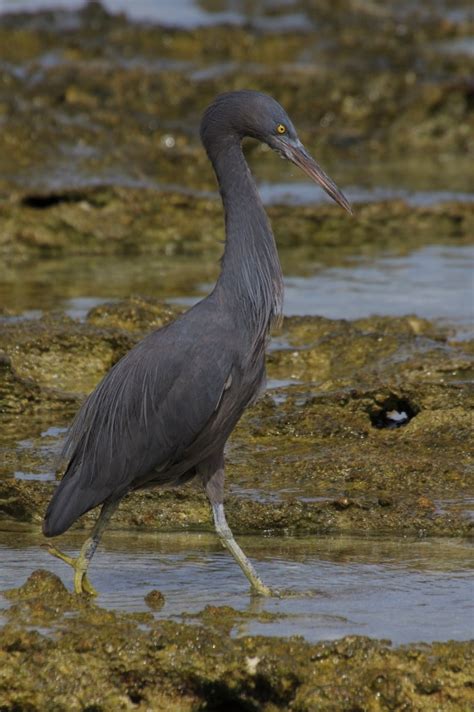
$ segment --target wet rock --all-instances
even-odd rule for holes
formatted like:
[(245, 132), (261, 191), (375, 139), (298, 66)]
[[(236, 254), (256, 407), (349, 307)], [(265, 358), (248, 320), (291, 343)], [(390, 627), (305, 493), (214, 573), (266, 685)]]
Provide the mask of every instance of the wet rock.
[(0, 352), (0, 413), (5, 413), (20, 412), (33, 403), (40, 401), (42, 396), (40, 387), (31, 379), (20, 378), (12, 366), (11, 358), (4, 352)]
[[(113, 709), (127, 709), (138, 705), (151, 710), (193, 710), (203, 706), (246, 708), (268, 710), (335, 710), (352, 708), (389, 710), (403, 705), (422, 710), (435, 695), (434, 704), (449, 712), (468, 707), (473, 703), (471, 673), (474, 644), (455, 642), (392, 649), (388, 642), (353, 636), (334, 641), (310, 644), (298, 638), (235, 637), (222, 625), (208, 627), (207, 620), (234, 621), (238, 611), (220, 607), (206, 609), (200, 627), (165, 621), (155, 621), (150, 614), (124, 614), (107, 612), (68, 593), (54, 577), (44, 572), (35, 572), (25, 586), (18, 591), (9, 622), (0, 632), (0, 654), (3, 684), (0, 689), (0, 704), (7, 709), (15, 706), (45, 708), (53, 698), (59, 709), (82, 709), (94, 706)], [(60, 634), (50, 635), (53, 620)]]
[[(208, 188), (213, 183), (202, 153), (196, 150), (197, 139), (188, 128), (197, 121), (204, 106), (216, 94), (231, 87), (251, 86), (277, 95), (302, 129), (303, 138), (321, 151), (329, 144), (332, 153), (400, 156), (401, 149), (414, 162), (435, 166), (440, 154), (445, 168), (446, 160), (467, 155), (472, 144), (470, 125), (472, 59), (467, 55), (447, 54), (436, 50), (436, 42), (470, 35), (472, 28), (468, 21), (453, 24), (429, 5), (420, 23), (417, 10), (403, 9), (404, 19), (390, 7), (380, 12), (367, 12), (368, 3), (345, 4), (343, 10), (302, 2), (297, 9), (304, 21), (299, 28), (275, 27), (275, 21), (284, 21), (288, 7), (248, 14), (243, 26), (228, 25), (181, 29), (131, 23), (123, 16), (104, 14), (99, 20), (92, 12), (48, 12), (12, 15), (0, 19), (0, 59), (4, 68), (0, 104), (2, 119), (0, 150), (6, 170), (1, 172), (9, 181), (38, 182), (38, 174), (56, 164), (78, 184), (101, 175), (105, 181), (119, 169), (130, 182), (151, 182), (174, 183), (177, 164), (195, 186)], [(48, 249), (55, 244), (51, 232), (44, 233), (42, 244)], [(165, 142), (172, 133), (173, 143)]]
[[(158, 193), (154, 190), (104, 187), (83, 189), (79, 192), (32, 194), (14, 194), (0, 205), (0, 254), (10, 263), (28, 256), (139, 254), (190, 257), (199, 255), (200, 264), (214, 265), (222, 250), (222, 212), (219, 200), (177, 193)], [(367, 256), (380, 253), (380, 245), (387, 252), (397, 253), (438, 243), (469, 244), (474, 224), (474, 204), (465, 202), (413, 208), (400, 200), (357, 206), (357, 220), (348, 222), (337, 206), (274, 206), (269, 208), (278, 245), (284, 257), (286, 251), (301, 264), (310, 261), (330, 265), (338, 264), (357, 253)], [(405, 325), (406, 332), (427, 331), (424, 321), (414, 316)]]
[(429, 498), (421, 496), (417, 501), (418, 507), (422, 509), (434, 511), (436, 510), (436, 507), (434, 503)]
[(149, 608), (155, 611), (159, 610), (164, 606), (165, 600), (164, 595), (160, 591), (155, 589), (151, 591), (146, 595), (144, 599)]
[[(469, 491), (468, 456), (470, 433), (470, 396), (468, 382), (461, 374), (473, 367), (467, 343), (451, 344), (445, 331), (426, 321), (417, 322), (414, 331), (412, 318), (376, 318), (351, 322), (314, 318), (292, 318), (284, 321), (283, 336), (297, 351), (284, 348), (269, 353), (269, 376), (287, 378), (294, 375), (292, 354), (297, 352), (303, 381), (278, 390), (278, 403), (269, 393), (244, 415), (229, 443), (227, 458), (227, 480), (244, 489), (259, 490), (258, 502), (252, 495), (226, 498), (229, 520), (236, 532), (268, 531), (283, 533), (341, 531), (380, 531), (466, 535), (472, 529), (463, 509), (448, 504)], [(44, 384), (54, 382), (58, 367), (68, 387), (86, 386), (85, 373), (91, 388), (108, 366), (147, 331), (173, 315), (173, 310), (153, 301), (134, 299), (94, 310), (87, 325), (58, 317), (7, 327), (2, 336), (4, 347), (22, 370), (22, 378), (32, 377), (38, 421), (22, 422), (21, 428), (13, 412), (4, 421), (5, 462), (2, 471), (7, 478), (1, 486), (1, 509), (4, 518), (37, 526), (54, 485), (50, 483), (10, 479), (13, 471), (48, 472), (53, 460), (42, 438), (34, 437), (51, 425), (50, 398), (43, 395)], [(209, 506), (205, 497), (193, 486), (175, 492), (153, 491), (134, 494), (124, 500), (111, 525), (157, 530), (213, 529)], [(403, 428), (373, 428), (373, 420), (379, 413), (396, 409), (417, 413)], [(55, 419), (65, 427), (78, 405), (65, 400)], [(90, 527), (97, 514), (91, 511), (77, 525)], [(24, 382), (13, 381), (21, 407)], [(31, 443), (18, 454), (16, 435)], [(447, 503), (437, 508), (422, 506), (424, 499)], [(70, 374), (62, 373), (70, 362), (75, 364)], [(71, 383), (78, 370), (83, 370), (78, 383)], [(445, 376), (454, 370), (458, 374), (453, 381)], [(367, 344), (377, 344), (369, 358)], [(114, 328), (106, 327), (110, 315)], [(56, 396), (68, 393), (55, 388)], [(90, 323), (97, 318), (101, 326)]]
[(3, 592), (3, 595), (9, 599), (16, 601), (25, 600), (42, 597), (46, 600), (51, 598), (61, 600), (70, 605), (75, 601), (75, 597), (69, 593), (59, 577), (47, 570), (39, 569), (33, 572), (25, 583), (21, 587), (8, 590)]
[(24, 194), (0, 206), (0, 252), (10, 261), (14, 258), (20, 259), (27, 253), (48, 256), (62, 254), (89, 255), (112, 254), (199, 255), (201, 260), (210, 254), (213, 258), (218, 254), (221, 225), (218, 201), (200, 200), (179, 193), (158, 195), (156, 191), (113, 188), (92, 188), (76, 193), (69, 191), (60, 196), (56, 193)]
[(33, 486), (28, 482), (10, 478), (6, 479), (0, 478), (0, 520), (11, 520), (18, 522), (40, 525), (42, 517), (48, 498), (52, 492), (51, 488), (42, 483), (35, 482)]
[(131, 299), (118, 302), (100, 305), (90, 310), (87, 315), (87, 321), (97, 326), (109, 328), (113, 327), (133, 331), (146, 331), (160, 328), (174, 319), (181, 313), (183, 309), (150, 298), (138, 297), (132, 297)]
[(68, 591), (57, 576), (46, 570), (38, 569), (32, 573), (24, 585), (16, 589), (11, 589), (3, 592), (4, 596), (13, 603), (7, 612), (9, 620), (21, 619), (28, 619), (32, 625), (45, 625), (54, 623), (65, 613), (77, 612), (83, 606), (87, 604)]
[(342, 511), (347, 509), (352, 506), (353, 503), (349, 498), (345, 497), (341, 497), (333, 502), (333, 506), (337, 509)]
[[(73, 394), (81, 395), (88, 392), (117, 360), (133, 346), (135, 340), (122, 330), (102, 329), (75, 322), (60, 315), (56, 315), (35, 321), (12, 323), (3, 327), (0, 339), (0, 343), (11, 362), (11, 370), (5, 365), (3, 375), (3, 383), (17, 385), (11, 396), (12, 401), (20, 400), (20, 405), (11, 404), (10, 408), (20, 408), (26, 378), (32, 384), (31, 389), (39, 400), (38, 390), (42, 394), (44, 389), (55, 389), (57, 399), (62, 396), (63, 400), (71, 400)], [(17, 378), (12, 375), (14, 370)]]

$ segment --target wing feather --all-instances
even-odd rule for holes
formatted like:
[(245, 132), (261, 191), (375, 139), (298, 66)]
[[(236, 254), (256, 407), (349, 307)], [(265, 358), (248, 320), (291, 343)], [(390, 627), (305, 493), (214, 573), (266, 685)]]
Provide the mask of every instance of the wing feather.
[(190, 328), (183, 318), (157, 331), (152, 333), (129, 352), (112, 368), (86, 401), (76, 417), (65, 444), (64, 455), (69, 461), (64, 477), (56, 490), (46, 513), (44, 531), (51, 536), (66, 530), (77, 517), (111, 496), (119, 497), (149, 473), (168, 463), (177, 462), (201, 432), (218, 407), (232, 368), (233, 355), (232, 348), (211, 349), (216, 332), (210, 325), (206, 332)]

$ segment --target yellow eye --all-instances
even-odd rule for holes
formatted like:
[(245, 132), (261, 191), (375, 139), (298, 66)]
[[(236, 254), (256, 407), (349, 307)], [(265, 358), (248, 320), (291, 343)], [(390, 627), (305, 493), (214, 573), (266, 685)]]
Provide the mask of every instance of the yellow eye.
[(288, 131), (287, 130), (286, 126), (280, 123), (280, 124), (277, 125), (276, 129), (279, 134), (284, 134)]

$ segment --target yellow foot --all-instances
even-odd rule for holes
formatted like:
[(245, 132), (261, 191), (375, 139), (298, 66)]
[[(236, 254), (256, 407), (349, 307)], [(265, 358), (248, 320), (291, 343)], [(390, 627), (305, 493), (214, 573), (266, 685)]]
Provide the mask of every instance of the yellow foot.
[(86, 574), (87, 564), (84, 557), (80, 556), (76, 559), (60, 551), (54, 545), (48, 545), (48, 552), (55, 557), (60, 559), (69, 565), (74, 569), (74, 589), (76, 594), (86, 594), (92, 596), (97, 596), (97, 592), (90, 582)]
[(267, 586), (261, 582), (257, 585), (251, 585), (251, 595), (255, 596), (268, 597), (281, 597), (279, 590), (272, 589)]

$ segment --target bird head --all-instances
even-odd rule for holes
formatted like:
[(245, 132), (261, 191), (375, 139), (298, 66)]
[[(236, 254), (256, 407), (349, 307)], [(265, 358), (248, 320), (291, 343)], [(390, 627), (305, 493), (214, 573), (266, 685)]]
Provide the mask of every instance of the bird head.
[[(293, 123), (279, 103), (268, 95), (253, 90), (243, 90), (220, 94), (206, 112), (202, 126), (212, 126), (219, 122), (240, 139), (249, 136), (265, 143), (282, 157), (292, 162), (302, 170), (315, 182), (320, 185), (333, 200), (350, 213), (352, 209), (347, 199), (332, 180), (311, 156), (300, 141)], [(205, 141), (202, 128), (202, 136)]]

